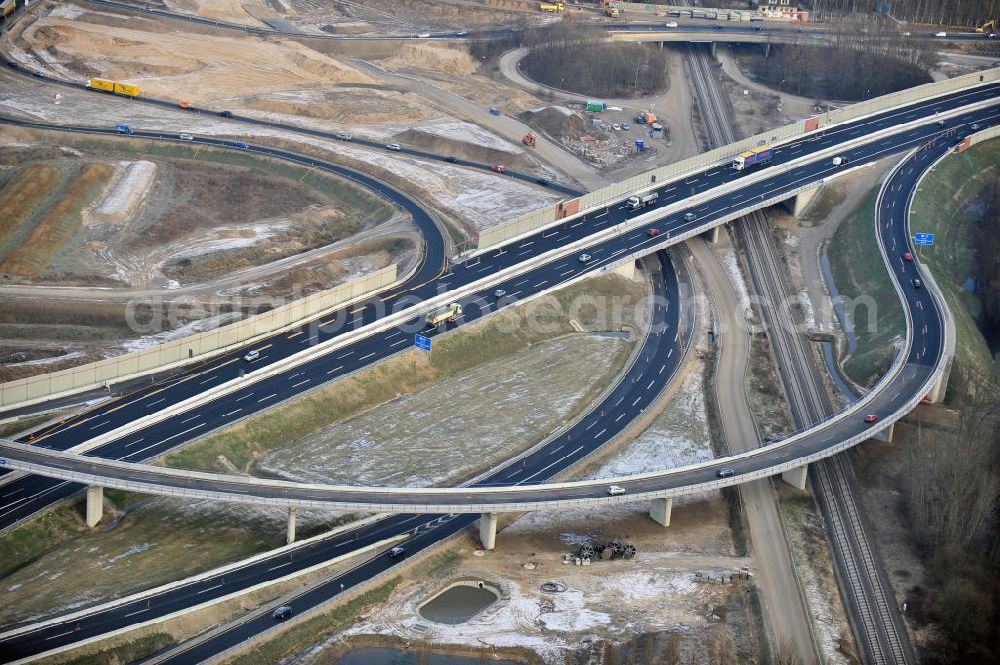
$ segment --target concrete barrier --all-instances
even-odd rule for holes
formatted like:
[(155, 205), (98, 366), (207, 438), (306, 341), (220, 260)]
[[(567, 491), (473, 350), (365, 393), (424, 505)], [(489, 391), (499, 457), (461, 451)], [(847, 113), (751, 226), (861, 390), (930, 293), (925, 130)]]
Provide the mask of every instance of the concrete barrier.
[(56, 397), (101, 387), (106, 384), (165, 370), (226, 352), (298, 324), (309, 318), (348, 304), (397, 283), (397, 265), (393, 264), (360, 278), (300, 299), (262, 314), (208, 331), (145, 349), (88, 364), (0, 384), (0, 411), (15, 406), (25, 406)]

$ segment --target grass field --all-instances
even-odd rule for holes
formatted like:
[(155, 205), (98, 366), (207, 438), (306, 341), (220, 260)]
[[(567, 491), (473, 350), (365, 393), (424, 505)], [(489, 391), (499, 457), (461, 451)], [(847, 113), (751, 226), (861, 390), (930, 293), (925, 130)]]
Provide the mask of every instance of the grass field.
[[(971, 273), (975, 249), (975, 225), (982, 216), (972, 205), (985, 185), (1000, 174), (1000, 138), (977, 145), (963, 153), (950, 155), (925, 177), (913, 202), (911, 222), (913, 232), (930, 232), (936, 235), (935, 246), (922, 248), (917, 259), (930, 270), (944, 295), (956, 325), (957, 354), (950, 378), (947, 402), (952, 403), (968, 401), (982, 387), (997, 381), (997, 367), (975, 322), (981, 311), (981, 301), (962, 286)], [(863, 306), (856, 310), (857, 350), (844, 364), (845, 372), (858, 383), (869, 384), (884, 372), (893, 357), (893, 341), (905, 333), (903, 312), (874, 240), (874, 205), (877, 187), (838, 230), (831, 243), (829, 253), (831, 267), (838, 290), (847, 297), (871, 296), (878, 306), (875, 331), (869, 330), (870, 315)]]
[(905, 315), (876, 243), (874, 224), (875, 202), (878, 192), (877, 185), (852, 214), (842, 222), (832, 239), (829, 248), (830, 267), (839, 293), (849, 299), (870, 298), (875, 307), (860, 306), (852, 310), (857, 347), (844, 364), (844, 370), (852, 380), (862, 385), (871, 385), (888, 369), (894, 356), (894, 343), (905, 334)]
[[(421, 353), (411, 352), (352, 375), (314, 392), (244, 421), (168, 456), (166, 462), (168, 466), (193, 469), (216, 469), (220, 454), (241, 469), (248, 469), (254, 460), (265, 452), (302, 437), (323, 427), (401, 396), (414, 393), (441, 379), (507, 356), (532, 344), (572, 332), (568, 316), (554, 316), (545, 332), (532, 331), (529, 326), (519, 325), (513, 319), (550, 312), (551, 304), (539, 299), (453, 334), (435, 343), (432, 365), (428, 365)], [(616, 277), (601, 277), (573, 285), (554, 294), (564, 313), (577, 296), (588, 294), (628, 299), (634, 305), (645, 295), (644, 286)], [(574, 317), (585, 328), (596, 329), (610, 327), (597, 310), (586, 306)]]
[(84, 167), (67, 191), (51, 210), (36, 226), (25, 241), (7, 255), (0, 264), (0, 272), (29, 277), (36, 275), (43, 270), (51, 258), (79, 229), (81, 222), (81, 211), (98, 196), (110, 180), (114, 170), (110, 164), (92, 163)]

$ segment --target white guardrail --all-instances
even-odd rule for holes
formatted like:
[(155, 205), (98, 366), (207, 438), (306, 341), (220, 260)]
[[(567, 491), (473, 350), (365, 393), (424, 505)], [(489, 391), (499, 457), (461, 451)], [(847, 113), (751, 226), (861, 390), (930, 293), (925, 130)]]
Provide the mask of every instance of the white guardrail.
[(237, 322), (144, 349), (75, 367), (7, 382), (0, 384), (0, 409), (29, 405), (57, 397), (101, 387), (110, 382), (116, 382), (202, 360), (233, 350), (256, 340), (292, 327), (311, 317), (320, 316), (337, 308), (348, 306), (372, 293), (397, 283), (397, 265), (393, 264), (362, 277)]
[(480, 234), (479, 245), (480, 250), (505, 243), (554, 223), (560, 223), (604, 206), (610, 202), (624, 199), (653, 185), (660, 185), (712, 166), (724, 164), (741, 152), (763, 143), (778, 144), (798, 139), (810, 133), (855, 120), (889, 109), (980, 85), (1000, 81), (1000, 67), (911, 88), (815, 116), (749, 137), (670, 165), (658, 168), (575, 198), (525, 214), (485, 230)]
[[(361, 501), (319, 501), (304, 499), (257, 497), (183, 487), (165, 487), (156, 483), (114, 479), (100, 474), (58, 469), (43, 464), (9, 461), (9, 467), (79, 482), (151, 493), (275, 505), (326, 509), (443, 512), (499, 512), (546, 508), (573, 507), (585, 504), (613, 503), (672, 496), (731, 485), (751, 479), (773, 475), (837, 453), (887, 428), (912, 409), (935, 384), (950, 363), (954, 340), (953, 326), (946, 306), (933, 278), (927, 276), (928, 289), (946, 320), (945, 334), (946, 346), (932, 375), (900, 410), (864, 431), (827, 449), (755, 472), (740, 475), (737, 479), (718, 479), (686, 487), (631, 494), (626, 497), (606, 497), (534, 502), (431, 504), (389, 503), (390, 496), (402, 494), (462, 494), (466, 496), (493, 492), (510, 493), (607, 485), (608, 481), (623, 482), (648, 480), (714, 465), (718, 460), (647, 474), (589, 481), (503, 488), (370, 488), (309, 484), (159, 468), (107, 460), (93, 460), (92, 467), (144, 468), (165, 477), (214, 481), (316, 493), (321, 491), (351, 494), (381, 494), (383, 498), (374, 504)], [(895, 379), (904, 365), (905, 353), (899, 353), (887, 374), (864, 399), (804, 430), (768, 447), (751, 449), (727, 459), (743, 459), (793, 444), (820, 426), (833, 420), (861, 413), (883, 387)], [(726, 218), (735, 218), (762, 205), (787, 198), (790, 193), (786, 192), (749, 208), (734, 212)], [(675, 243), (706, 230), (701, 228), (667, 240), (661, 246)], [(79, 459), (75, 454), (52, 451), (44, 451), (51, 458)], [(15, 450), (18, 444), (0, 442), (0, 449)], [(968, 111), (965, 107), (942, 115), (946, 117)], [(907, 330), (907, 349), (912, 340), (912, 330)], [(609, 229), (602, 233), (620, 234), (620, 229)], [(455, 294), (444, 294), (441, 301), (453, 299)], [(616, 264), (635, 257), (617, 257)], [(838, 152), (843, 145), (823, 152)], [(640, 217), (632, 225), (644, 224)], [(635, 254), (648, 253), (652, 249), (645, 249)], [(989, 103), (982, 102), (972, 106), (980, 107)], [(593, 236), (585, 242), (595, 242)]]

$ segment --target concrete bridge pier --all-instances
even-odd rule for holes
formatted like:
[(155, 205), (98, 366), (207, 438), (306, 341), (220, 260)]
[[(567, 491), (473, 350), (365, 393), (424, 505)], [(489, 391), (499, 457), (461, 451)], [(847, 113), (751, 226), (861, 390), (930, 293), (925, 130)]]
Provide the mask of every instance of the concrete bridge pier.
[(813, 187), (801, 192), (784, 202), (786, 207), (793, 215), (797, 219), (801, 218), (805, 211), (814, 201), (822, 189), (822, 184), (818, 184)]
[(635, 281), (639, 279), (639, 277), (636, 273), (636, 267), (634, 259), (629, 261), (614, 268), (612, 272), (631, 280)]
[(497, 527), (497, 521), (498, 517), (497, 513), (483, 513), (479, 521), (480, 539), (483, 549), (488, 550), (493, 550), (495, 546)]
[(715, 244), (719, 242), (720, 226), (716, 226), (709, 230), (708, 230), (701, 234), (701, 238), (702, 237), (708, 242)]
[(945, 397), (948, 383), (952, 366), (951, 361), (949, 361), (944, 370), (926, 396), (927, 400), (933, 403), (939, 403), (943, 401)]
[(710, 43), (710, 53), (713, 59), (716, 57), (717, 47), (717, 42), (713, 41), (711, 42)]
[(800, 490), (804, 490), (806, 486), (808, 468), (808, 464), (803, 466), (791, 469), (782, 473), (782, 479), (787, 483)]
[(291, 544), (295, 542), (296, 536), (297, 506), (289, 506), (288, 511), (287, 531), (286, 538), (286, 544)]
[(891, 444), (894, 430), (894, 423), (887, 428), (874, 435), (872, 438)]
[(672, 496), (665, 498), (657, 498), (652, 500), (650, 507), (650, 516), (652, 520), (665, 527), (669, 527), (671, 519), (672, 509)]
[(93, 528), (99, 523), (103, 516), (103, 486), (90, 486), (87, 488), (86, 503), (86, 511), (85, 522), (88, 527)]

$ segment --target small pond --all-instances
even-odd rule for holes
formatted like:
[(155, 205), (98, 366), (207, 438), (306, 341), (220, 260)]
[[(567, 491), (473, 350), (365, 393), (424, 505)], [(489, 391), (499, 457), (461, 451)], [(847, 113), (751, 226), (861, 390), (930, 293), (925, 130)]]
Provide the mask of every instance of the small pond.
[(464, 623), (494, 603), (499, 599), (499, 591), (482, 582), (462, 581), (454, 584), (429, 600), (419, 607), (419, 613), (424, 618), (438, 623), (449, 624), (455, 624)]

